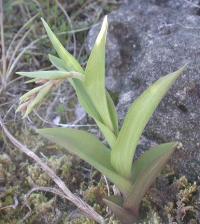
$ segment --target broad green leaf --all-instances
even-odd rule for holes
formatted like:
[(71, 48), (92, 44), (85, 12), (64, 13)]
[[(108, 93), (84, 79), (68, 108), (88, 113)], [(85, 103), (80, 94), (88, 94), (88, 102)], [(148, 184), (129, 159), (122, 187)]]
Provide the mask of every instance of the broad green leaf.
[(135, 222), (137, 218), (137, 216), (135, 216), (129, 211), (124, 208), (123, 209), (123, 204), (121, 204), (121, 202), (120, 198), (114, 197), (107, 197), (109, 198), (104, 198), (103, 200), (106, 205), (111, 209), (116, 216), (121, 222), (123, 224), (131, 224), (135, 223)]
[(52, 64), (53, 65), (59, 70), (70, 71), (70, 68), (69, 70), (63, 60), (57, 57), (50, 54), (48, 56), (50, 61)]
[(104, 145), (94, 136), (84, 131), (74, 129), (64, 128), (49, 128), (45, 129), (40, 129), (36, 131), (45, 137), (63, 147), (71, 153), (75, 154), (93, 166), (109, 178), (112, 182), (116, 184), (122, 192), (126, 192), (131, 188), (131, 183), (127, 180), (122, 177), (115, 172), (110, 163), (110, 150)]
[(145, 127), (158, 105), (169, 89), (176, 80), (182, 73), (185, 67), (183, 67), (175, 72), (167, 75), (161, 78), (152, 85), (145, 91), (144, 91), (142, 95), (137, 98), (130, 108), (125, 118), (125, 120), (119, 134), (115, 144), (112, 149), (111, 158), (111, 162), (116, 171), (120, 174), (127, 178), (131, 178), (133, 157), (134, 157), (135, 151), (141, 135)]
[(83, 75), (80, 73), (72, 71), (68, 72), (66, 71), (52, 70), (50, 71), (43, 71), (27, 72), (17, 72), (16, 74), (31, 78), (42, 79), (50, 80), (54, 80), (70, 78), (74, 78), (82, 80), (84, 79), (84, 75)]
[(133, 174), (134, 182), (131, 193), (127, 195), (127, 197), (124, 203), (124, 207), (128, 208), (137, 209), (139, 208), (139, 205), (144, 195), (148, 189), (155, 180), (176, 148), (178, 143), (174, 142), (170, 142), (172, 143), (167, 143), (159, 145), (147, 151), (142, 155), (140, 159), (136, 161), (133, 165)]
[(52, 44), (60, 58), (65, 62), (67, 67), (71, 68), (71, 69), (81, 73), (83, 73), (83, 70), (81, 66), (77, 60), (65, 49), (56, 36), (52, 31), (48, 25), (42, 17), (41, 19), (42, 21), (48, 36)]
[(85, 80), (84, 85), (88, 93), (91, 98), (93, 103), (97, 109), (105, 125), (110, 128), (111, 131), (114, 131), (114, 126), (110, 117), (107, 101), (106, 95), (105, 82), (105, 49), (107, 30), (108, 25), (107, 21), (107, 17), (105, 17), (102, 26), (95, 43), (91, 53), (89, 57), (85, 71)]

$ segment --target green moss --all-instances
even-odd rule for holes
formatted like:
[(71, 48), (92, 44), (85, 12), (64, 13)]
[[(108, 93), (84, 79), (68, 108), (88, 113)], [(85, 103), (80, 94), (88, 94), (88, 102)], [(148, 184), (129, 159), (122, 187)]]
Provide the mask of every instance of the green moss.
[(51, 220), (53, 220), (55, 215), (54, 210), (54, 206), (55, 198), (49, 199), (41, 193), (34, 193), (30, 196), (29, 201), (30, 207), (32, 208), (32, 212), (31, 216), (28, 220), (28, 223), (32, 224), (33, 223), (43, 223), (45, 219), (47, 223), (48, 222)]
[(28, 175), (27, 180), (30, 186), (38, 185), (39, 186), (48, 186), (50, 184), (51, 180), (48, 175), (41, 170), (38, 166), (39, 165), (34, 164), (29, 166), (28, 167)]
[(83, 217), (80, 217), (82, 218), (75, 219), (71, 221), (67, 221), (63, 223), (65, 224), (95, 224), (97, 223), (87, 218)]
[[(71, 169), (72, 165), (71, 158), (70, 156), (63, 155), (61, 156), (51, 156), (45, 161), (44, 162), (48, 164), (59, 176), (67, 181), (69, 178), (71, 173)], [(39, 186), (48, 186), (53, 183), (52, 182), (51, 178), (45, 173), (43, 171), (37, 164), (31, 164), (33, 165), (28, 165), (27, 169), (28, 173), (28, 177), (26, 178), (30, 186), (38, 185)]]
[(198, 190), (198, 188), (196, 182), (192, 183), (189, 182), (185, 176), (184, 176), (177, 180), (176, 185), (178, 190), (176, 196), (176, 201), (174, 202), (168, 202), (166, 206), (165, 207), (165, 213), (166, 213), (169, 220), (175, 222), (175, 221), (180, 222), (188, 223), (192, 221), (193, 220), (197, 220), (196, 213), (196, 209), (197, 201), (196, 194)]
[(64, 155), (60, 156), (51, 156), (48, 161), (48, 165), (55, 171), (57, 171), (55, 172), (59, 174), (58, 175), (66, 180), (68, 179), (71, 173), (72, 169), (72, 162), (73, 158), (70, 155), (66, 156), (68, 155)]
[(84, 196), (87, 201), (91, 204), (93, 204), (98, 203), (102, 205), (102, 200), (107, 194), (106, 189), (104, 185), (100, 183), (98, 186), (91, 186), (84, 192)]

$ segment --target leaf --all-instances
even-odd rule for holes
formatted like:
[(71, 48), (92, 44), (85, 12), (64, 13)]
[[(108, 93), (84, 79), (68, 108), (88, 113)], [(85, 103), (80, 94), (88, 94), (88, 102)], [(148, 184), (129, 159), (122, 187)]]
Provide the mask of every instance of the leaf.
[(139, 209), (139, 205), (144, 195), (148, 189), (155, 180), (176, 148), (178, 143), (174, 142), (170, 142), (172, 143), (167, 143), (159, 145), (147, 151), (142, 155), (140, 159), (136, 161), (133, 165), (133, 173), (134, 183), (132, 188), (132, 192), (128, 195), (124, 203), (124, 208), (135, 209), (135, 210)]
[(137, 218), (137, 216), (135, 216), (129, 211), (123, 208), (123, 204), (120, 202), (123, 201), (119, 198), (113, 197), (115, 198), (111, 197), (107, 197), (109, 198), (104, 198), (103, 200), (106, 205), (112, 210), (116, 217), (120, 220), (122, 224), (131, 224), (135, 223), (135, 222)]
[(100, 31), (96, 40), (95, 44), (89, 57), (85, 71), (85, 80), (84, 85), (86, 89), (102, 119), (104, 124), (112, 131), (114, 131), (114, 126), (110, 117), (110, 115), (107, 102), (105, 84), (105, 49), (107, 30), (108, 25), (107, 21), (107, 17), (105, 17)]
[[(63, 68), (63, 65), (61, 61), (62, 59), (65, 64), (65, 68), (71, 69), (79, 72), (83, 74), (84, 73), (82, 68), (80, 65), (72, 55), (68, 52), (65, 49), (55, 35), (51, 30), (46, 22), (42, 19), (44, 26), (51, 41), (60, 58), (61, 59), (50, 56), (50, 59), (53, 65), (54, 64), (58, 69)], [(92, 92), (88, 93), (88, 92), (83, 85), (79, 80), (72, 80), (70, 82), (75, 89), (80, 103), (89, 115), (91, 116), (101, 124), (102, 123), (101, 127), (105, 126), (104, 118), (105, 119), (104, 114), (99, 114), (103, 111), (99, 111), (99, 109), (97, 105), (101, 105), (100, 103), (94, 102), (90, 94), (95, 95)], [(106, 103), (106, 107), (100, 106), (103, 110), (107, 111), (107, 117), (110, 116), (108, 110), (107, 101)], [(112, 123), (109, 117), (109, 125), (112, 126)], [(111, 138), (109, 136), (105, 136), (106, 140), (107, 139)], [(104, 127), (102, 133), (105, 133)], [(116, 126), (116, 120), (114, 125)], [(104, 62), (104, 66), (105, 68), (105, 64)], [(116, 129), (115, 132), (117, 132)], [(110, 100), (109, 103), (110, 105)], [(110, 108), (111, 110), (111, 105)]]
[(100, 122), (102, 122), (101, 119), (100, 115), (94, 105), (90, 97), (84, 87), (81, 81), (76, 79), (77, 80), (70, 81), (71, 84), (74, 88), (78, 97), (78, 99), (81, 105), (89, 115)]
[(72, 70), (74, 70), (78, 72), (83, 73), (83, 70), (81, 66), (77, 60), (65, 49), (56, 36), (52, 31), (48, 25), (42, 17), (41, 19), (42, 21), (48, 36), (52, 44), (60, 58), (65, 62), (66, 66), (67, 67), (68, 67)]
[[(84, 73), (84, 72), (82, 68), (75, 58), (67, 51), (65, 49), (55, 35), (51, 30), (47, 23), (46, 23), (43, 18), (42, 21), (49, 37), (54, 47), (58, 54), (61, 59), (60, 60), (63, 60), (66, 65), (64, 66), (70, 69), (73, 69), (79, 72)], [(79, 99), (80, 103), (89, 115), (101, 122), (101, 118), (100, 115), (97, 110), (93, 104), (93, 103), (85, 89), (82, 83), (78, 80), (71, 80), (70, 82), (71, 84), (74, 88)], [(58, 60), (55, 61), (55, 60), (56, 59), (51, 57), (52, 62), (58, 67), (62, 67), (61, 62), (61, 61), (58, 62)]]
[(73, 82), (70, 82), (75, 89), (80, 103), (85, 110), (95, 121), (103, 134), (105, 138), (111, 147), (115, 142), (116, 140), (116, 137), (112, 131), (104, 124), (99, 113), (93, 103), (90, 97), (82, 84), (79, 80), (73, 80)]
[(54, 142), (63, 147), (70, 152), (78, 156), (93, 166), (105, 175), (114, 183), (124, 192), (126, 192), (131, 188), (131, 183), (116, 173), (113, 169), (110, 163), (110, 150), (104, 145), (94, 136), (84, 131), (74, 129), (64, 128), (48, 128), (46, 129), (41, 129), (37, 130), (38, 133), (50, 140)]
[(112, 148), (112, 147), (116, 141), (116, 137), (112, 131), (105, 125), (101, 122), (100, 122), (97, 120), (95, 120), (96, 123), (99, 128), (103, 134), (108, 143), (111, 148)]
[(109, 145), (112, 147), (116, 140), (116, 136), (115, 135), (103, 122), (99, 113), (96, 108), (87, 92), (84, 87), (80, 81), (76, 79), (76, 81), (74, 78), (73, 82), (70, 82), (74, 88), (78, 97), (79, 101), (81, 105), (85, 110), (95, 121), (97, 125), (103, 134)]
[(38, 79), (37, 78), (33, 78), (35, 79), (28, 80), (24, 82), (25, 84), (34, 83), (38, 81)]
[(70, 71), (69, 67), (68, 69), (67, 67), (62, 59), (59, 58), (50, 54), (48, 56), (50, 61), (52, 64), (53, 65), (59, 70)]
[(116, 204), (120, 206), (123, 206), (123, 203), (124, 201), (122, 196), (114, 195), (109, 195), (111, 196), (107, 196), (104, 198), (102, 199), (106, 201), (107, 200), (111, 201)]
[(68, 72), (66, 71), (52, 70), (50, 71), (43, 71), (27, 72), (16, 72), (16, 74), (31, 78), (43, 79), (50, 80), (54, 80), (70, 78), (75, 78), (83, 80), (85, 76), (80, 73), (72, 71)]
[(132, 105), (129, 110), (125, 118), (125, 120), (119, 134), (115, 144), (112, 149), (111, 158), (111, 162), (116, 171), (120, 174), (127, 178), (131, 178), (133, 157), (134, 157), (135, 151), (141, 135), (145, 127), (158, 105), (169, 89), (176, 80), (182, 73), (185, 67), (182, 68), (175, 72), (167, 75), (161, 78), (157, 81), (139, 96)]

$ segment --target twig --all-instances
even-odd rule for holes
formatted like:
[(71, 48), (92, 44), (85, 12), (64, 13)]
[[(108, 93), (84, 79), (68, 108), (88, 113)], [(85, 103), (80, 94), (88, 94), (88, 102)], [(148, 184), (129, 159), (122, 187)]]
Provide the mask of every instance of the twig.
[(40, 159), (34, 152), (29, 149), (24, 145), (17, 140), (8, 130), (3, 123), (1, 116), (0, 117), (0, 127), (1, 125), (3, 131), (7, 137), (12, 143), (17, 148), (35, 161), (43, 170), (43, 171), (47, 173), (48, 175), (62, 191), (66, 196), (66, 198), (76, 205), (76, 206), (90, 218), (94, 220), (98, 223), (103, 224), (105, 223), (103, 217), (96, 212), (93, 208), (86, 203), (80, 198), (75, 195), (68, 189), (63, 181), (57, 176), (55, 172)]
[(48, 192), (58, 195), (61, 197), (63, 197), (69, 200), (68, 197), (59, 190), (55, 188), (47, 187), (35, 187), (31, 189), (25, 196), (25, 200), (27, 200), (33, 192), (37, 191), (41, 191)]

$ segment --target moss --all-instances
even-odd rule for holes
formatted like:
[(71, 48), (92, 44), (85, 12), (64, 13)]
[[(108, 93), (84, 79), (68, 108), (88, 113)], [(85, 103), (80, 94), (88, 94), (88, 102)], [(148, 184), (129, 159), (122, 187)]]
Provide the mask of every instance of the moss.
[(80, 218), (78, 218), (71, 221), (67, 221), (63, 223), (65, 224), (93, 224), (97, 223), (87, 218), (83, 217)]
[(105, 186), (104, 185), (100, 183), (98, 186), (92, 186), (87, 189), (84, 194), (85, 199), (90, 203), (92, 204), (95, 203), (102, 203), (102, 198), (103, 198), (107, 195)]
[(49, 221), (54, 219), (54, 217), (57, 219), (55, 216), (54, 208), (55, 198), (49, 199), (41, 193), (34, 193), (30, 196), (29, 201), (29, 203), (32, 210), (32, 213), (28, 220), (28, 223), (32, 224), (33, 223), (43, 223), (44, 221), (49, 222)]
[(198, 190), (198, 188), (196, 182), (192, 183), (189, 182), (185, 176), (184, 176), (179, 179), (178, 179), (176, 183), (178, 191), (177, 192), (176, 196), (176, 200), (172, 202), (173, 201), (168, 202), (166, 206), (165, 207), (165, 212), (167, 215), (169, 221), (171, 221), (176, 222), (174, 221), (186, 223), (192, 222), (197, 219), (196, 208), (196, 203), (198, 199), (195, 197)]
[(107, 223), (110, 224), (121, 224), (119, 220), (117, 220), (113, 217), (110, 217)]
[(66, 180), (68, 180), (72, 170), (72, 160), (73, 160), (72, 156), (68, 155), (69, 156), (65, 155), (61, 155), (63, 156), (51, 156), (48, 161), (48, 165), (55, 171), (57, 172), (60, 177)]
[(140, 224), (138, 223), (147, 224), (151, 223), (154, 224), (158, 224), (162, 223), (161, 217), (160, 217), (156, 211), (152, 210), (151, 209), (147, 215), (147, 217), (143, 220), (139, 222), (136, 223)]
[(48, 175), (41, 170), (38, 166), (38, 165), (35, 164), (33, 165), (28, 166), (28, 175), (27, 180), (30, 186), (38, 185), (39, 186), (48, 186), (51, 182), (51, 180)]
[[(45, 161), (59, 176), (67, 181), (68, 181), (71, 174), (71, 169), (72, 165), (71, 158), (70, 156), (63, 155), (61, 156), (51, 156)], [(39, 186), (48, 186), (53, 183), (52, 182), (51, 178), (45, 173), (42, 170), (37, 164), (31, 164), (33, 165), (28, 165), (27, 169), (28, 173), (28, 177), (26, 178), (30, 186), (38, 185)]]
[(8, 195), (6, 198), (4, 203), (3, 206), (11, 205), (15, 204), (14, 203), (12, 195)]
[(2, 164), (6, 166), (7, 168), (10, 164), (11, 165), (12, 162), (11, 159), (8, 154), (4, 153), (0, 155), (0, 164)]
[(35, 209), (41, 210), (39, 209), (44, 206), (42, 206), (43, 202), (45, 204), (48, 200), (46, 199), (48, 198), (43, 195), (44, 194), (38, 193), (32, 193), (29, 198), (29, 204), (30, 204), (32, 208), (37, 208)]
[(90, 186), (84, 193), (84, 197), (87, 202), (92, 205), (95, 210), (99, 213), (103, 215), (107, 214), (106, 213), (106, 207), (102, 200), (103, 198), (107, 196), (107, 192), (106, 188), (104, 184), (100, 182), (97, 186)]

